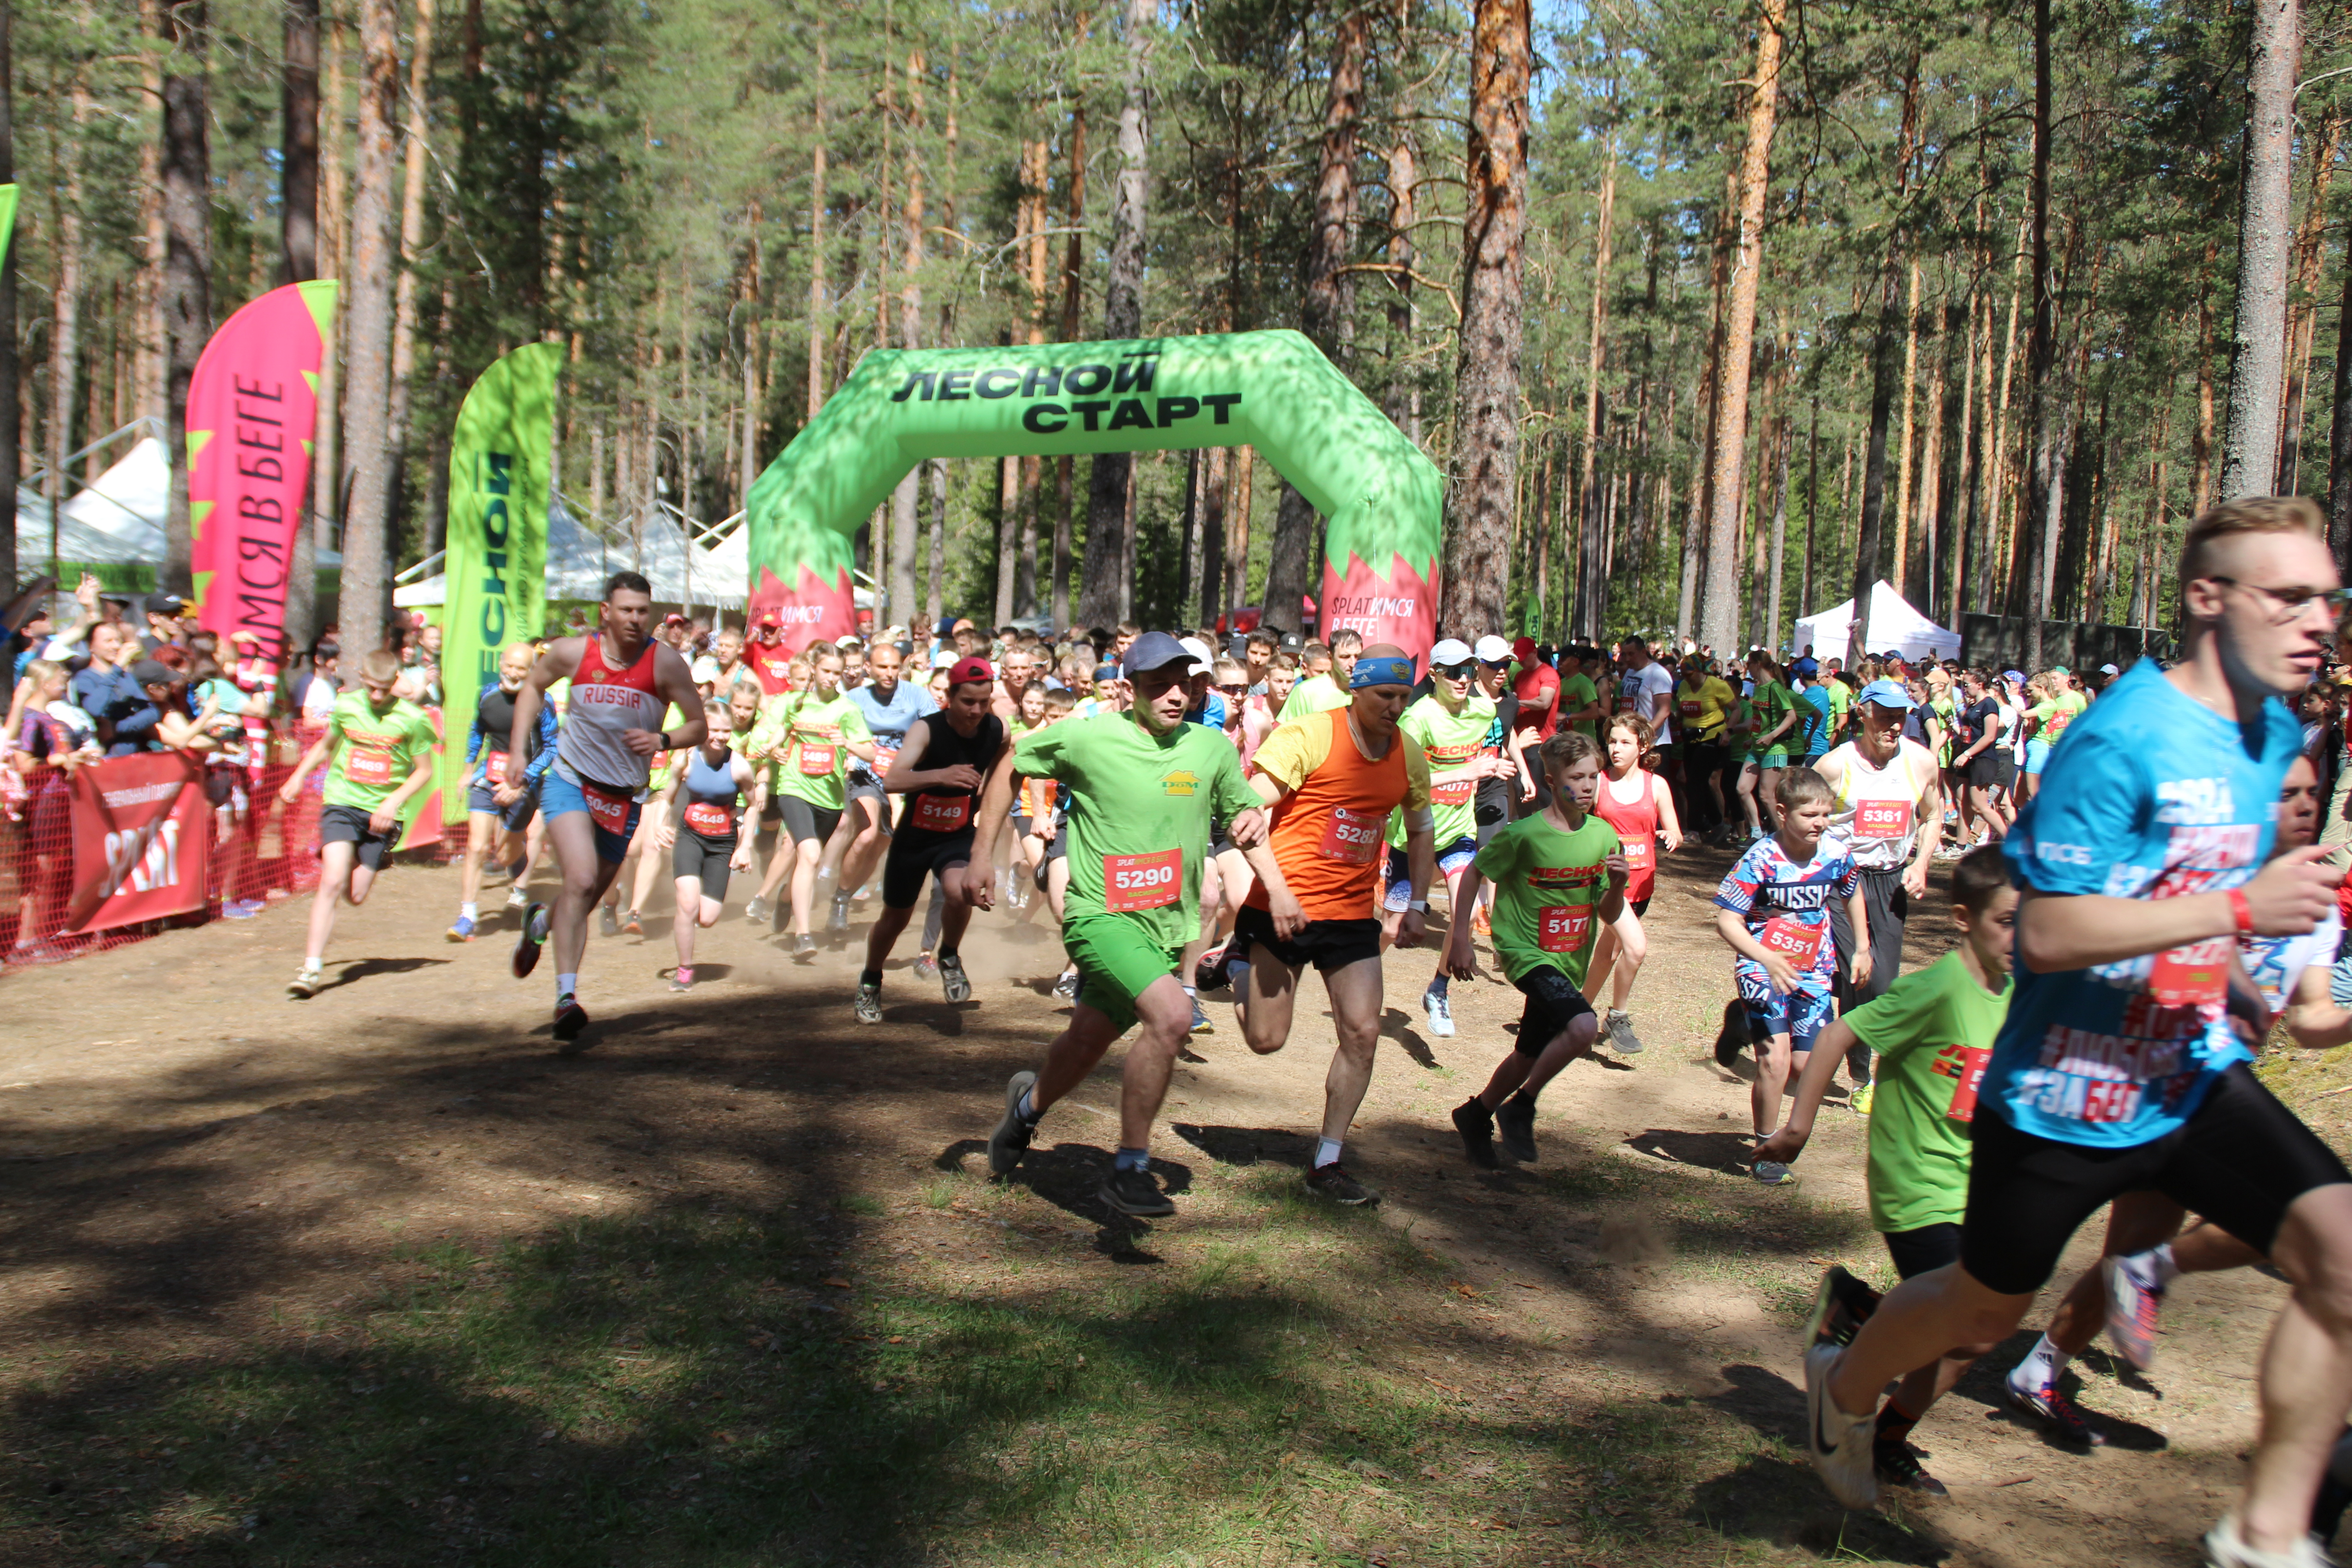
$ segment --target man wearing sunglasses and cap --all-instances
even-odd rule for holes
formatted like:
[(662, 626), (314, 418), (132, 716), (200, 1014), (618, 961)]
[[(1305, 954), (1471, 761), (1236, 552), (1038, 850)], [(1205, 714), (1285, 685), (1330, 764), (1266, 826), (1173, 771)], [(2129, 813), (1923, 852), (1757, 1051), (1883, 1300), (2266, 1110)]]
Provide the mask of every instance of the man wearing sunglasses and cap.
[[(1943, 812), (1939, 766), (1933, 752), (1903, 735), (1904, 720), (1916, 705), (1901, 682), (1882, 679), (1866, 685), (1856, 697), (1857, 733), (1811, 764), (1832, 785), (1836, 803), (1822, 840), (1824, 853), (1849, 855), (1859, 868), (1869, 931), (1854, 933), (1838, 900), (1832, 900), (1832, 924), (1836, 945), (1839, 1007), (1841, 1014), (1874, 999), (1891, 986), (1900, 969), (1905, 922), (1910, 900), (1926, 897), (1929, 869), (1941, 837)], [(1869, 1111), (1869, 1049), (1857, 1044), (1847, 1063), (1857, 1089), (1856, 1110)], [(1867, 939), (1873, 959), (1867, 978), (1858, 988), (1850, 982), (1857, 940)]]
[[(1399, 727), (1415, 679), (1412, 661), (1400, 647), (1383, 643), (1362, 650), (1350, 671), (1350, 704), (1278, 727), (1258, 749), (1252, 783), (1273, 814), (1268, 844), (1281, 879), (1256, 880), (1237, 917), (1234, 940), (1250, 962), (1232, 967), (1244, 1037), (1261, 1056), (1281, 1049), (1289, 1032), (1301, 976), (1309, 963), (1321, 973), (1339, 1042), (1327, 1079), (1321, 1137), (1307, 1177), (1308, 1189), (1344, 1205), (1377, 1203), (1379, 1194), (1356, 1181), (1340, 1164), (1343, 1141), (1369, 1087), (1382, 1016), (1381, 923), (1374, 915), (1374, 887), (1391, 814), (1402, 812), (1407, 847), (1409, 899), (1394, 938), (1400, 946), (1418, 945), (1434, 864), (1429, 765), (1418, 742)], [(1280, 930), (1284, 914), (1293, 916), (1294, 930)]]
[[(1088, 1077), (1113, 1042), (1139, 1023), (1142, 1028), (1123, 1062), (1119, 1151), (1098, 1192), (1110, 1206), (1135, 1216), (1168, 1215), (1174, 1208), (1150, 1172), (1149, 1142), (1178, 1051), (1192, 1029), (1193, 1009), (1178, 975), (1184, 947), (1199, 935), (1199, 883), (1213, 816), (1226, 819), (1228, 836), (1259, 878), (1279, 884), (1280, 872), (1266, 845), (1263, 803), (1244, 776), (1235, 749), (1217, 731), (1184, 721), (1194, 678), (1207, 668), (1174, 637), (1156, 631), (1137, 637), (1125, 652), (1121, 673), (1135, 693), (1130, 709), (1045, 726), (1020, 738), (1010, 767), (989, 778), (971, 854), (971, 862), (989, 866), (1021, 779), (1052, 779), (1069, 785), (1068, 847), (1062, 939), (1080, 977), (1070, 1026), (1050, 1044), (1041, 1071), (1015, 1073), (1008, 1084), (1004, 1117), (990, 1141), (990, 1169), (1001, 1177), (1017, 1166), (1044, 1112)], [(1288, 938), (1304, 923), (1293, 905), (1276, 914), (1276, 933)], [(982, 887), (977, 901), (988, 908), (992, 889)]]

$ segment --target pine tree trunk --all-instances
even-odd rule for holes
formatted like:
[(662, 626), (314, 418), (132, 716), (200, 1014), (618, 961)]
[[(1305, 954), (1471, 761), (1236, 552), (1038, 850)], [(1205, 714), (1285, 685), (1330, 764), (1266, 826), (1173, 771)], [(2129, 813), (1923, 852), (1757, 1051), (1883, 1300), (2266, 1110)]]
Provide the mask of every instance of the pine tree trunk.
[[(908, 124), (905, 153), (905, 195), (900, 215), (903, 228), (905, 279), (900, 297), (900, 342), (905, 349), (919, 348), (923, 296), (919, 274), (927, 260), (925, 174), (918, 138), (923, 127), (924, 58), (919, 49), (910, 52), (906, 66)], [(887, 579), (887, 618), (894, 623), (910, 620), (916, 605), (919, 554), (918, 506), (921, 475), (919, 463), (905, 476), (894, 495)], [(1009, 619), (1009, 574), (1012, 552), (1007, 550), (1001, 568), (997, 626)]]
[(1202, 626), (1213, 626), (1229, 606), (1223, 602), (1225, 574), (1224, 542), (1227, 524), (1226, 495), (1229, 479), (1230, 449), (1222, 447), (1207, 448), (1202, 468), (1201, 511), (1202, 552), (1199, 592), (1199, 614)]
[(824, 89), (827, 55), (825, 39), (820, 30), (816, 41), (816, 66), (814, 78), (814, 140), (810, 211), (808, 332), (806, 378), (805, 419), (814, 422), (824, 404), (824, 351), (829, 330), (826, 309), (827, 272), (824, 235), (827, 152), (825, 139)]
[(404, 461), (408, 442), (417, 312), (415, 260), (424, 240), (424, 218), (430, 138), (428, 99), (436, 0), (415, 0), (413, 51), (409, 80), (399, 248), (393, 332), (388, 430), (394, 458), (394, 484), (404, 482)]
[(925, 614), (935, 626), (941, 616), (944, 587), (949, 483), (947, 463), (940, 459), (929, 463), (932, 496), (929, 568), (927, 574)]
[(2025, 598), (2027, 670), (2044, 668), (2042, 626), (2048, 612), (2046, 579), (2038, 565), (2051, 524), (2047, 480), (2054, 459), (2052, 446), (2053, 389), (2050, 382), (2055, 352), (2056, 306), (2051, 272), (2049, 239), (2049, 168), (2052, 129), (2051, 0), (2035, 0), (2034, 21), (2035, 100), (2033, 111), (2031, 185), (2032, 292), (2033, 307), (2028, 360), (2028, 412), (2035, 435), (2035, 455), (2028, 478), (2029, 492), (2022, 498), (2018, 559), (2028, 565)]
[(343, 646), (356, 655), (384, 646), (393, 472), (386, 426), (390, 399), (390, 356), (394, 299), (393, 254), (394, 107), (398, 89), (397, 11), (394, 0), (362, 0), (356, 163), (352, 219), (352, 267), (344, 295), (350, 314), (345, 427), (352, 480), (349, 513), (345, 520), (340, 613)]
[(1907, 558), (1898, 563), (1904, 572), (1897, 584), (1907, 598), (1932, 604), (1937, 585), (1934, 574), (1937, 560), (1941, 517), (1942, 435), (1946, 398), (1945, 384), (1948, 358), (1948, 334), (1939, 318), (1930, 353), (1919, 454), (1916, 496), (1913, 515), (1923, 570), (1920, 577), (1912, 577)]
[(1445, 497), (1445, 554), (1439, 627), (1455, 636), (1475, 636), (1503, 624), (1516, 473), (1524, 331), (1523, 242), (1525, 234), (1532, 17), (1528, 0), (1476, 0), (1470, 60), (1470, 121), (1466, 144), (1468, 184), (1463, 247), (1464, 268), (1452, 468)]
[(1419, 319), (1412, 291), (1416, 250), (1412, 231), (1416, 211), (1418, 178), (1416, 158), (1411, 142), (1401, 135), (1391, 151), (1387, 168), (1391, 232), (1387, 251), (1391, 291), (1387, 308), (1391, 369), (1383, 411), (1417, 447), (1422, 439), (1419, 381), (1410, 369), (1398, 369), (1409, 359), (1418, 337)]
[[(1104, 338), (1117, 340), (1139, 336), (1148, 203), (1149, 105), (1146, 72), (1158, 15), (1155, 0), (1127, 0), (1124, 96), (1118, 133), (1121, 167), (1113, 202), (1112, 236), (1105, 289)], [(1088, 626), (1107, 626), (1120, 618), (1120, 605), (1131, 600), (1132, 584), (1125, 577), (1132, 456), (1125, 453), (1098, 454), (1092, 462), (1078, 617)]]
[(1617, 146), (1613, 124), (1604, 133), (1602, 175), (1599, 193), (1587, 352), (1581, 484), (1577, 487), (1580, 531), (1579, 570), (1570, 626), (1577, 634), (1598, 638), (1603, 631), (1605, 584), (1600, 574), (1584, 568), (1599, 556), (1597, 521), (1592, 501), (1597, 483), (1601, 399), (1601, 384), (1607, 342), (1607, 279), (1611, 258), (1617, 165)]
[(2307, 379), (2318, 308), (2316, 293), (2319, 279), (2326, 206), (2345, 117), (2342, 107), (2331, 104), (2325, 112), (2318, 131), (2305, 208), (2294, 247), (2294, 302), (2287, 344), (2287, 376), (2279, 470), (2281, 493), (2298, 494)]
[[(341, 280), (348, 277), (349, 228), (343, 162), (346, 38), (341, 16), (327, 14), (321, 41), (322, 58), (320, 142), (319, 276)], [(314, 550), (336, 548), (347, 496), (342, 435), (346, 346), (350, 340), (350, 300), (340, 295), (333, 322), (333, 340), (322, 363), (313, 466), (312, 506)]]
[(2284, 375), (2284, 335), (2292, 205), (2293, 106), (2299, 47), (2299, 0), (2253, 0), (2237, 303), (2234, 320), (2232, 368), (2221, 492), (2222, 500), (2271, 493), (2275, 483)]
[(44, 494), (49, 517), (50, 574), (58, 574), (58, 521), (66, 492), (79, 354), (79, 307), (82, 289), (84, 185), (80, 153), (92, 103), (86, 81), (78, 71), (69, 90), (71, 132), (58, 138), (54, 162), (59, 184), (51, 191), (56, 210), (55, 282), (53, 289), (49, 387), (50, 398)]
[(2330, 452), (2329, 515), (2329, 543), (2341, 571), (2352, 577), (2352, 239), (2348, 239), (2339, 313), (2338, 338), (2335, 361)]
[(1920, 268), (1916, 257), (1909, 263), (1906, 308), (1902, 388), (1900, 395), (1900, 426), (1895, 491), (1895, 540), (1890, 576), (1898, 592), (1909, 595), (1908, 567), (1913, 517), (1912, 487), (1915, 429), (1914, 422), (1917, 381), (1919, 295)]
[(317, 276), (319, 145), (319, 51), (320, 0), (289, 0), (284, 16), (281, 90), (281, 255), (278, 275), (279, 284), (310, 280)]
[(1769, 158), (1775, 129), (1785, 0), (1761, 0), (1745, 149), (1739, 177), (1736, 247), (1727, 295), (1710, 455), (1712, 509), (1707, 535), (1707, 574), (1700, 619), (1700, 640), (1726, 652), (1738, 642), (1739, 612), (1737, 538), (1744, 489), (1742, 478), (1756, 310), (1760, 279), (1764, 213), (1769, 185)]
[(159, 587), (184, 596), (192, 589), (185, 416), (192, 371), (212, 328), (209, 300), (210, 167), (207, 115), (208, 23), (205, 0), (181, 0), (163, 13), (163, 37), (172, 44), (162, 88), (163, 115), (161, 163), (166, 246), (159, 300), (164, 336), (164, 390), (172, 479)]
[[(0, 264), (0, 474), (13, 489), (21, 471), (20, 436), (20, 371), (16, 313), (16, 268), (12, 257), (6, 264)], [(0, 184), (14, 183), (13, 3), (0, 3)], [(14, 521), (0, 536), (0, 584), (13, 592), (19, 570)]]

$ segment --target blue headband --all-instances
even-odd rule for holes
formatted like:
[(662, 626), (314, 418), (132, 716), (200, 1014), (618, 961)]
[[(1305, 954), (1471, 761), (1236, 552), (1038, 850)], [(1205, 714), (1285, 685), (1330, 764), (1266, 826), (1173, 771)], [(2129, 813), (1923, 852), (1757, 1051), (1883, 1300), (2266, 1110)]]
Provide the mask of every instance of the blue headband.
[(1350, 680), (1350, 690), (1372, 686), (1388, 685), (1412, 686), (1416, 679), (1413, 664), (1410, 658), (1393, 656), (1360, 657), (1354, 667)]

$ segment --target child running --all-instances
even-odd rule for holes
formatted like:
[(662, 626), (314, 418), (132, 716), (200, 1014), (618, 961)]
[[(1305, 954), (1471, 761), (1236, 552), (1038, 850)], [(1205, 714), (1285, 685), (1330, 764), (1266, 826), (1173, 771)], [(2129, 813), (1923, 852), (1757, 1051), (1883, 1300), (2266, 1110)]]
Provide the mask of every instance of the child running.
[(1597, 1005), (1602, 984), (1610, 984), (1611, 997), (1604, 1025), (1610, 1047), (1619, 1055), (1639, 1054), (1646, 1047), (1633, 1031), (1626, 1003), (1647, 952), (1646, 933), (1640, 918), (1647, 911), (1654, 887), (1660, 836), (1666, 854), (1678, 850), (1683, 837), (1670, 789), (1657, 777), (1652, 730), (1645, 720), (1629, 713), (1608, 720), (1608, 767), (1595, 792), (1591, 810), (1617, 832), (1629, 870), (1623, 913), (1602, 928), (1583, 983), (1587, 1000)]
[(674, 771), (656, 811), (657, 847), (670, 848), (677, 907), (673, 928), (677, 962), (671, 990), (687, 993), (694, 984), (694, 946), (697, 929), (715, 926), (722, 912), (731, 871), (749, 867), (751, 836), (743, 829), (747, 821), (756, 826), (757, 814), (743, 812), (742, 799), (754, 792), (758, 771), (750, 759), (733, 751), (733, 714), (730, 704), (706, 704), (707, 733), (703, 743), (689, 753), (685, 766)]
[[(1513, 1051), (1497, 1065), (1484, 1089), (1453, 1111), (1453, 1120), (1472, 1165), (1494, 1169), (1496, 1140), (1513, 1160), (1530, 1163), (1538, 1158), (1533, 1129), (1539, 1092), (1571, 1059), (1590, 1055), (1600, 1024), (1581, 988), (1599, 931), (1622, 914), (1631, 868), (1615, 829), (1591, 811), (1601, 779), (1600, 749), (1589, 736), (1559, 730), (1540, 748), (1552, 800), (1542, 812), (1511, 824), (1481, 848), (1464, 872), (1455, 910), (1471, 908), (1483, 879), (1497, 888), (1492, 918), (1492, 943), (1508, 978), (1526, 998)], [(1468, 920), (1455, 916), (1444, 955), (1445, 972), (1464, 980), (1478, 977)]]
[[(1829, 1018), (1836, 960), (1831, 938), (1829, 900), (1845, 899), (1857, 929), (1865, 930), (1859, 870), (1848, 856), (1822, 851), (1822, 838), (1835, 804), (1829, 782), (1808, 767), (1783, 771), (1775, 795), (1781, 825), (1775, 835), (1749, 846), (1716, 893), (1717, 932), (1735, 953), (1735, 977), (1751, 1039), (1757, 1044), (1757, 1075), (1751, 1089), (1752, 1127), (1760, 1141), (1775, 1131), (1784, 1086), (1792, 1071), (1801, 1072)], [(1752, 1170), (1758, 1182), (1777, 1186), (1796, 1180), (1784, 1163), (1759, 1155)], [(1857, 948), (1853, 960), (1856, 989), (1866, 983), (1873, 957), (1866, 943)]]
[[(1789, 1122), (1757, 1149), (1758, 1162), (1793, 1163), (1806, 1144), (1821, 1101), (1847, 1047), (1859, 1040), (1877, 1052), (1879, 1089), (1868, 1127), (1866, 1187), (1873, 1225), (1881, 1234), (1898, 1277), (1904, 1280), (1957, 1260), (1969, 1179), (1970, 1133), (1979, 1079), (2007, 1008), (2017, 895), (1997, 845), (1971, 850), (1952, 868), (1952, 914), (1962, 945), (1927, 967), (1898, 980), (1887, 993), (1829, 1026), (1795, 1088)], [(1877, 1415), (1875, 1465), (1881, 1480), (1937, 1495), (1948, 1489), (1923, 1468), (1906, 1436), (1928, 1409), (1990, 1346), (1968, 1346), (1915, 1369), (1902, 1380)]]

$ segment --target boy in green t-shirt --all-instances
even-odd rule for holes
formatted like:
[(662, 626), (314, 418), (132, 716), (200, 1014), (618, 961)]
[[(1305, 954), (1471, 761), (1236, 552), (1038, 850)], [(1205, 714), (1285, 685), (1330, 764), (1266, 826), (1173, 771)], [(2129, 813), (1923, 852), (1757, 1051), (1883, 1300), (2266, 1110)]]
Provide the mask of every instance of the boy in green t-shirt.
[[(1538, 1093), (1570, 1060), (1590, 1054), (1601, 1023), (1582, 993), (1584, 975), (1601, 931), (1622, 915), (1629, 868), (1616, 830), (1590, 812), (1601, 777), (1599, 744), (1579, 731), (1558, 731), (1543, 743), (1541, 753), (1552, 796), (1545, 811), (1510, 824), (1475, 854), (1452, 906), (1458, 912), (1475, 908), (1482, 879), (1495, 884), (1491, 941), (1507, 976), (1526, 998), (1513, 1052), (1496, 1067), (1486, 1088), (1452, 1113), (1472, 1164), (1495, 1168), (1496, 1137), (1511, 1158), (1528, 1163), (1538, 1158), (1532, 1131)], [(1477, 976), (1469, 919), (1457, 913), (1444, 955), (1444, 972), (1465, 980)]]
[(369, 653), (362, 664), (362, 690), (343, 692), (333, 704), (326, 731), (303, 756), (278, 793), (282, 803), (294, 805), (309, 773), (324, 763), (329, 767), (319, 823), (321, 870), (310, 920), (305, 962), (288, 989), (289, 997), (307, 1000), (323, 986), (322, 952), (333, 931), (339, 897), (361, 906), (399, 835), (407, 803), (431, 782), (437, 733), (428, 713), (394, 693), (403, 669), (396, 656), (384, 649)]
[[(1932, 965), (1900, 978), (1886, 993), (1828, 1026), (1800, 1079), (1788, 1122), (1756, 1150), (1758, 1160), (1793, 1161), (1804, 1146), (1822, 1099), (1847, 1047), (1858, 1041), (1877, 1052), (1876, 1091), (1868, 1127), (1867, 1192), (1874, 1226), (1880, 1231), (1899, 1277), (1906, 1279), (1957, 1261), (1969, 1177), (1971, 1125), (1980, 1080), (2009, 1003), (2011, 952), (2018, 898), (1998, 844), (1974, 849), (1953, 866), (1953, 916), (1962, 944)], [(1882, 1480), (1941, 1496), (1947, 1489), (1921, 1467), (1906, 1436), (1935, 1400), (1953, 1386), (1970, 1363), (1993, 1346), (1959, 1347), (1906, 1375), (1876, 1416), (1875, 1461)], [(1824, 1282), (1814, 1321), (1816, 1336), (1843, 1338), (1875, 1306), (1876, 1295), (1838, 1268)]]

